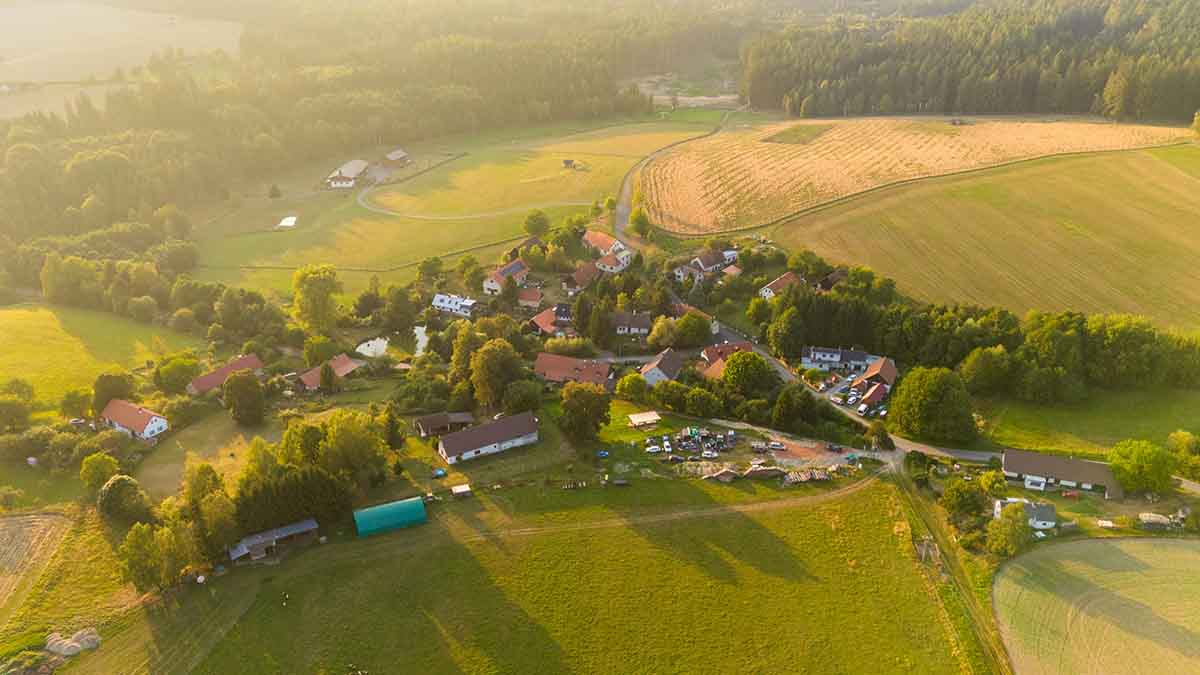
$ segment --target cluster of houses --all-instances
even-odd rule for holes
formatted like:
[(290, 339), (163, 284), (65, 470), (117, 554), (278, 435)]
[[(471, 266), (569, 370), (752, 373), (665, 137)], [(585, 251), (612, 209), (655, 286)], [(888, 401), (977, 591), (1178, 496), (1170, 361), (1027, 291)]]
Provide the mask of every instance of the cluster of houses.
[(691, 278), (696, 284), (720, 273), (736, 276), (742, 272), (735, 264), (738, 259), (738, 252), (734, 250), (717, 251), (710, 249), (706, 249), (689, 261), (674, 268), (673, 274), (676, 281), (682, 283)]
[[(343, 164), (328, 175), (324, 182), (329, 189), (342, 190), (354, 189), (367, 180), (370, 163), (363, 159), (352, 159)], [(398, 148), (386, 154), (381, 162), (382, 166), (389, 168), (397, 168), (405, 166), (411, 162), (411, 158), (405, 150)]]

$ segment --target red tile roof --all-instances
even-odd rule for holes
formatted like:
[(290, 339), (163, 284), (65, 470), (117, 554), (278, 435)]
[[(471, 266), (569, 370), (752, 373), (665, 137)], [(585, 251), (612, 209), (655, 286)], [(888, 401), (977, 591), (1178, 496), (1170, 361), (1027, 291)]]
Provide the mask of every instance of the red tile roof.
[(617, 255), (610, 253), (603, 256), (596, 261), (597, 266), (601, 266), (612, 268), (621, 268), (625, 266)]
[(605, 362), (581, 359), (543, 352), (538, 354), (534, 368), (536, 374), (546, 381), (559, 383), (568, 382), (581, 382), (606, 386), (611, 366)]
[(734, 353), (753, 350), (751, 343), (747, 341), (740, 341), (738, 342), (726, 342), (718, 345), (714, 345), (707, 347), (702, 351), (701, 356), (707, 363), (711, 364), (717, 361), (726, 359)]
[[(350, 358), (347, 354), (342, 353), (328, 361), (336, 377), (343, 378), (361, 367), (365, 363)], [(323, 364), (301, 374), (300, 379), (307, 389), (314, 390), (320, 387), (320, 374)]]
[(613, 246), (616, 242), (615, 238), (606, 233), (594, 230), (587, 230), (583, 236), (583, 241), (589, 246), (605, 252), (610, 251)]
[(595, 263), (590, 261), (579, 265), (579, 266), (572, 276), (577, 288), (585, 288), (601, 274), (601, 272)]
[(889, 358), (884, 357), (877, 360), (870, 364), (864, 372), (853, 382), (852, 386), (856, 388), (868, 382), (882, 382), (886, 384), (890, 387), (894, 384), (898, 376), (897, 368), (894, 362)]
[(537, 327), (541, 333), (549, 335), (554, 335), (560, 330), (556, 323), (556, 317), (555, 308), (551, 307), (535, 315), (531, 320)]
[(521, 304), (528, 304), (535, 307), (541, 304), (543, 298), (543, 294), (541, 290), (534, 288), (528, 288), (524, 289), (521, 289), (518, 294), (518, 302)]
[(803, 279), (791, 271), (787, 271), (766, 285), (766, 288), (771, 289), (773, 293), (777, 295), (783, 292), (787, 287), (803, 283)]
[(725, 358), (719, 358), (700, 373), (705, 379), (716, 380), (722, 379), (725, 368), (727, 364)]
[(162, 414), (149, 410), (123, 399), (112, 399), (105, 407), (101, 414), (101, 418), (124, 428), (141, 434), (155, 417), (166, 418)]
[(242, 370), (258, 371), (265, 367), (257, 355), (250, 354), (240, 356), (230, 361), (223, 366), (208, 373), (195, 378), (190, 384), (190, 388), (198, 394), (203, 394), (216, 388), (221, 387), (232, 373)]

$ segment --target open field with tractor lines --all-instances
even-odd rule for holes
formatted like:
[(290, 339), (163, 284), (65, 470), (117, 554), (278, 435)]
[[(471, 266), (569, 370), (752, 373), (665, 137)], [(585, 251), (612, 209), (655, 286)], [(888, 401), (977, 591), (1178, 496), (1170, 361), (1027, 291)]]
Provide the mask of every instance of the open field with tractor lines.
[(1195, 264), (1200, 248), (1200, 146), (1186, 146), (1046, 159), (952, 177), (938, 178), (888, 189), (848, 201), (772, 228), (769, 235), (791, 248), (809, 248), (837, 263), (867, 266), (895, 280), (904, 293), (926, 301), (1003, 306), (1020, 313), (1031, 309), (1140, 314), (1162, 326), (1190, 330), (1200, 327), (1200, 269)]
[(1125, 149), (1165, 144), (1188, 138), (1191, 132), (1182, 128), (1116, 124), (1072, 119), (1050, 121), (970, 118), (959, 126), (944, 118), (866, 118), (731, 125), (720, 134), (682, 146), (652, 161), (641, 174), (641, 187), (652, 222), (665, 229), (686, 234), (701, 234), (764, 224), (798, 211), (894, 182), (991, 166), (1015, 160), (1065, 153)]
[(40, 574), (43, 566), (54, 553), (71, 523), (69, 517), (56, 513), (43, 512), (7, 516), (0, 518), (0, 625), (4, 622), (25, 596), (26, 592)]
[(1200, 541), (1140, 540), (1079, 541), (1040, 547), (1003, 566), (995, 579), (994, 598), (997, 617), (1016, 672), (1022, 675), (1062, 673), (1179, 673), (1200, 671), (1200, 553)]

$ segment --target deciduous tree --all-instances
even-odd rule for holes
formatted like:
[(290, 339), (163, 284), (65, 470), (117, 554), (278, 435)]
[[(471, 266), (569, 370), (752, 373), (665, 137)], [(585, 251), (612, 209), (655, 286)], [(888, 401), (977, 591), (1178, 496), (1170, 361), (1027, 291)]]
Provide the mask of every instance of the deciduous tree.
[(1108, 457), (1113, 474), (1127, 493), (1164, 493), (1171, 489), (1174, 481), (1172, 475), (1178, 459), (1165, 448), (1145, 440), (1126, 440), (1117, 444), (1110, 450)]
[(1028, 517), (1025, 512), (1024, 503), (1014, 503), (1006, 506), (1002, 509), (1000, 518), (991, 520), (987, 526), (987, 547), (990, 552), (1000, 557), (1012, 557), (1022, 551), (1032, 540), (1032, 528), (1028, 522)]
[(293, 276), (293, 315), (298, 324), (310, 333), (319, 334), (331, 334), (336, 326), (337, 318), (337, 305), (335, 296), (342, 292), (343, 288), (334, 266), (327, 264), (320, 265), (307, 265), (297, 270)]
[(259, 424), (263, 421), (266, 410), (266, 400), (264, 387), (251, 370), (242, 370), (233, 373), (229, 376), (223, 386), (223, 399), (230, 412), (231, 416), (240, 426), (253, 426)]
[(521, 369), (520, 359), (510, 343), (502, 339), (493, 339), (483, 345), (471, 356), (471, 381), (473, 385), (476, 400), (485, 407), (496, 408), (500, 406), (505, 390), (510, 383), (519, 378)]
[(562, 405), (561, 426), (566, 434), (576, 440), (590, 440), (596, 438), (600, 429), (610, 421), (610, 396), (600, 385), (572, 382), (565, 385), (561, 393)]
[(742, 351), (732, 354), (727, 358), (722, 380), (734, 390), (749, 399), (766, 397), (779, 386), (779, 377), (772, 366), (758, 354), (751, 351)]
[(976, 433), (970, 400), (965, 387), (958, 375), (944, 368), (914, 368), (905, 376), (897, 387), (889, 409), (889, 419), (898, 433), (910, 437), (942, 442), (963, 442), (971, 440)]
[(90, 493), (95, 493), (103, 487), (107, 481), (118, 473), (119, 465), (116, 459), (104, 452), (98, 452), (87, 456), (81, 464), (80, 473), (80, 478)]

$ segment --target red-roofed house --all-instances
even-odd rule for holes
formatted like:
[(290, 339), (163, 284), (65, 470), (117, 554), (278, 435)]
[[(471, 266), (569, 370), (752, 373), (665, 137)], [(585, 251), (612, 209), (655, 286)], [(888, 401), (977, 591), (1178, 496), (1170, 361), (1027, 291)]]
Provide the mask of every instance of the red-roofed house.
[(588, 246), (600, 252), (601, 255), (614, 254), (625, 249), (626, 246), (609, 234), (595, 230), (586, 230), (583, 236), (583, 242)]
[(111, 428), (128, 434), (141, 440), (150, 441), (168, 430), (169, 426), (167, 419), (161, 414), (149, 410), (123, 399), (112, 399), (105, 407), (100, 416), (103, 421)]
[(534, 309), (538, 308), (541, 304), (543, 300), (543, 294), (541, 290), (534, 288), (527, 288), (519, 290), (518, 299), (518, 304), (523, 307)]
[(876, 384), (883, 384), (890, 388), (894, 385), (898, 375), (897, 367), (892, 359), (885, 357), (876, 360), (868, 365), (867, 369), (857, 378), (852, 382), (852, 388), (860, 390)]
[(224, 382), (235, 372), (243, 370), (249, 370), (259, 377), (263, 374), (264, 365), (257, 355), (251, 354), (237, 357), (221, 367), (194, 379), (187, 387), (187, 392), (192, 395), (201, 395), (223, 386)]
[[(344, 352), (326, 362), (332, 367), (336, 379), (343, 379), (364, 365), (363, 361), (352, 359)], [(306, 371), (299, 378), (306, 390), (315, 391), (320, 388), (320, 373), (324, 364)]]
[(538, 354), (534, 368), (535, 373), (545, 381), (560, 384), (568, 382), (579, 382), (599, 385), (607, 388), (610, 371), (610, 364), (601, 361), (580, 359), (543, 352)]
[(802, 284), (804, 281), (800, 276), (791, 271), (787, 271), (763, 287), (759, 292), (759, 296), (768, 301), (780, 295), (790, 286)]
[(615, 274), (622, 272), (628, 267), (630, 261), (630, 257), (627, 251), (623, 251), (616, 253), (609, 253), (596, 260), (595, 264), (598, 269), (606, 273)]
[(484, 294), (497, 295), (502, 291), (505, 281), (512, 277), (518, 286), (523, 286), (530, 271), (522, 260), (516, 259), (498, 268), (482, 282)]
[(700, 373), (705, 378), (711, 380), (718, 380), (722, 379), (727, 363), (723, 357), (713, 362)]
[(720, 331), (720, 325), (717, 319), (707, 313), (700, 310), (686, 303), (674, 303), (672, 306), (672, 312), (673, 318), (679, 319), (689, 313), (695, 314), (709, 321), (711, 333), (716, 336)]
[(580, 264), (574, 273), (564, 278), (563, 283), (563, 287), (571, 296), (587, 288), (601, 273), (595, 262), (590, 261)]
[(870, 387), (860, 400), (860, 403), (873, 406), (881, 402), (886, 398), (889, 391), (889, 386), (883, 383), (876, 383)]
[(727, 359), (734, 353), (745, 351), (753, 351), (752, 343), (746, 341), (741, 341), (737, 342), (726, 342), (718, 345), (714, 345), (704, 348), (701, 353), (701, 356), (706, 363), (712, 364), (717, 361)]

